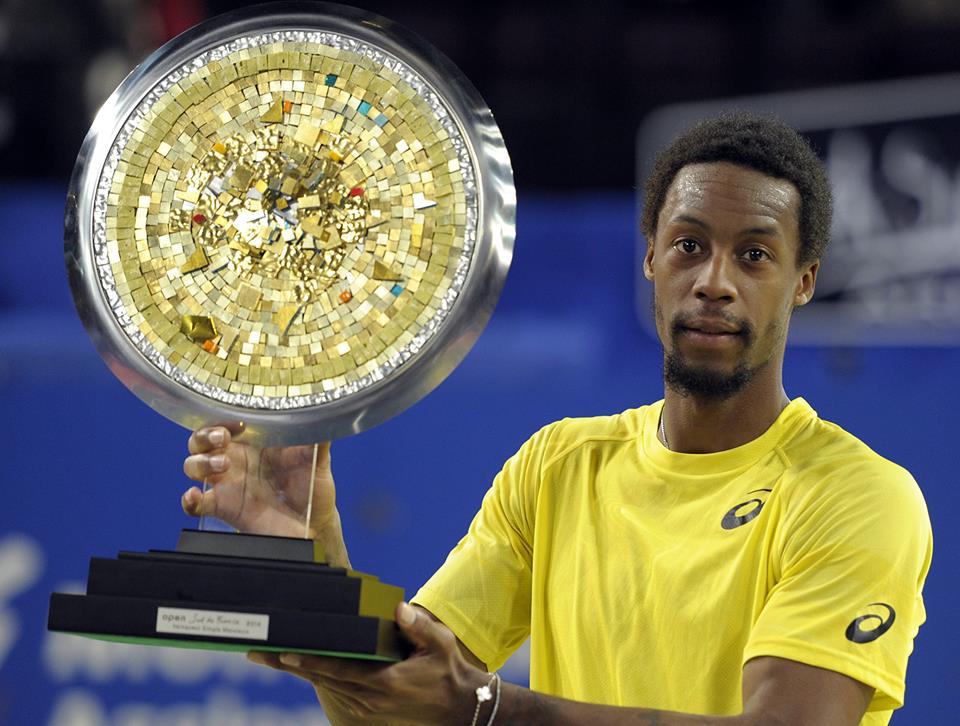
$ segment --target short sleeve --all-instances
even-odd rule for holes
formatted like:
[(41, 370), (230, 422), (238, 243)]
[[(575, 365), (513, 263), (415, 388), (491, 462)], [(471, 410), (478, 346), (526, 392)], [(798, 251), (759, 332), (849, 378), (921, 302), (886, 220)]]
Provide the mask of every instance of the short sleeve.
[(491, 669), (498, 669), (528, 636), (530, 627), (532, 552), (536, 499), (540, 483), (541, 467), (553, 423), (530, 438), (506, 464), (495, 478), (466, 534), (451, 552), (442, 566), (419, 591), (411, 601), (426, 608), (447, 625), (468, 648)]
[(744, 653), (744, 662), (757, 656), (777, 656), (842, 673), (876, 689), (869, 711), (896, 709), (903, 704), (907, 661), (917, 632), (925, 617), (921, 590), (931, 562), (932, 536), (928, 514), (918, 487), (908, 472), (887, 461), (836, 471), (805, 492), (784, 499), (778, 576), (753, 628)]

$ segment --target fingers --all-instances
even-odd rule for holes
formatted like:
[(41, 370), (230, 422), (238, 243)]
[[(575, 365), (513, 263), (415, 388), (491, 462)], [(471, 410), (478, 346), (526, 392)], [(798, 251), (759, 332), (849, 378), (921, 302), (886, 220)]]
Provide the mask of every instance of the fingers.
[[(301, 670), (282, 663), (278, 654), (265, 652), (249, 652), (246, 657), (251, 662), (284, 672), (307, 681), (313, 686), (322, 705), (336, 724), (346, 715), (367, 720), (372, 714), (369, 702), (376, 698), (376, 693), (362, 684), (342, 681), (335, 678)], [(339, 718), (334, 718), (334, 714), (339, 714)]]
[(251, 651), (246, 654), (247, 659), (251, 662), (259, 665), (263, 665), (278, 670), (290, 672), (288, 671), (292, 670), (280, 662), (278, 654), (270, 652)]
[(217, 511), (215, 490), (211, 489), (204, 493), (197, 487), (191, 487), (182, 495), (181, 504), (183, 510), (187, 515), (197, 517), (208, 515), (215, 516)]
[(247, 659), (251, 662), (259, 665), (263, 665), (279, 671), (285, 672), (313, 683), (315, 682), (315, 675), (287, 665), (280, 661), (279, 657), (276, 653), (262, 652), (247, 652)]
[(230, 467), (230, 460), (225, 453), (197, 453), (184, 459), (183, 470), (188, 477), (196, 481), (201, 481), (226, 472)]
[[(342, 665), (351, 665), (350, 661), (343, 659), (302, 656), (298, 654), (282, 654), (252, 651), (247, 653), (247, 659), (251, 662), (294, 675), (328, 691), (355, 698), (363, 694), (371, 694), (376, 692), (366, 684), (371, 672), (371, 664), (367, 664), (366, 669), (360, 669), (367, 676), (366, 680), (358, 678), (355, 672), (353, 678), (344, 678), (337, 672)], [(324, 661), (325, 672), (318, 671), (319, 661)]]
[(211, 427), (197, 430), (192, 433), (188, 440), (188, 451), (192, 454), (199, 454), (222, 448), (229, 444), (231, 437), (230, 431), (225, 427)]
[(232, 439), (240, 435), (244, 429), (244, 424), (240, 422), (233, 422), (199, 429), (193, 432), (188, 441), (188, 449), (191, 454), (205, 453), (217, 449), (224, 448), (229, 445)]
[(372, 683), (375, 676), (385, 670), (388, 666), (382, 663), (341, 658), (314, 656), (296, 653), (283, 653), (276, 657), (278, 665), (284, 669), (300, 674), (304, 677), (320, 678), (325, 682), (329, 681), (345, 684), (350, 684), (353, 688), (368, 686)]
[(395, 616), (397, 624), (402, 634), (419, 650), (446, 651), (457, 648), (455, 637), (448, 627), (412, 606), (406, 602), (401, 602), (397, 605)]

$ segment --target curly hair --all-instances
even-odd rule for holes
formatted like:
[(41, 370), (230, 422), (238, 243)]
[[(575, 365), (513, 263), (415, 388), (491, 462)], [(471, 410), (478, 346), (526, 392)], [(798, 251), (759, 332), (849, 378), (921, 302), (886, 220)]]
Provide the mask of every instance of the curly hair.
[(779, 119), (737, 111), (700, 122), (679, 136), (659, 154), (646, 181), (641, 229), (649, 241), (655, 236), (658, 218), (668, 190), (677, 173), (686, 165), (713, 162), (727, 162), (755, 170), (775, 178), (789, 181), (797, 188), (801, 201), (799, 225), (800, 244), (797, 255), (797, 266), (822, 257), (829, 242), (832, 211), (832, 196), (824, 166), (805, 138)]

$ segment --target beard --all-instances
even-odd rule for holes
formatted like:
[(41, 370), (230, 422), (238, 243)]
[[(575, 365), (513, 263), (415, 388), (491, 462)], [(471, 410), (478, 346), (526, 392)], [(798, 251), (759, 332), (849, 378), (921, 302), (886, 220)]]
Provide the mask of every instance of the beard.
[[(664, 348), (664, 381), (666, 386), (684, 397), (689, 396), (700, 399), (714, 401), (722, 401), (730, 398), (744, 389), (768, 360), (751, 369), (745, 362), (741, 362), (731, 371), (725, 372), (706, 366), (698, 366), (693, 364), (680, 352), (679, 339), (685, 330), (686, 322), (694, 316), (679, 314), (670, 322), (671, 351)], [(755, 331), (751, 323), (731, 315), (722, 315), (725, 320), (738, 328), (743, 347), (742, 357), (746, 359), (755, 341)], [(657, 308), (654, 313), (662, 322), (662, 312)]]
[(726, 373), (703, 367), (697, 367), (690, 364), (681, 353), (675, 350), (666, 354), (664, 360), (664, 381), (666, 386), (683, 396), (691, 396), (695, 398), (716, 401), (726, 400), (743, 390), (755, 375), (758, 369), (752, 369), (741, 363), (730, 372)]

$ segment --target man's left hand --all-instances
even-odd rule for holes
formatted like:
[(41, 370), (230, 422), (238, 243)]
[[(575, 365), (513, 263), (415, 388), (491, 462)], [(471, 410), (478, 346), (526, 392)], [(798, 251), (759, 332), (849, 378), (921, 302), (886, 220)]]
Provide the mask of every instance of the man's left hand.
[(305, 655), (253, 652), (247, 655), (251, 661), (291, 673), (310, 682), (319, 693), (327, 694), (352, 715), (359, 718), (392, 721), (410, 721), (422, 724), (470, 723), (476, 707), (476, 689), (488, 683), (490, 675), (468, 663), (461, 652), (455, 636), (446, 626), (430, 618), (427, 613), (402, 602), (395, 611), (398, 627), (416, 649), (406, 660), (388, 665), (366, 661)]

